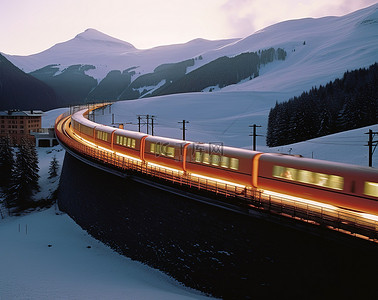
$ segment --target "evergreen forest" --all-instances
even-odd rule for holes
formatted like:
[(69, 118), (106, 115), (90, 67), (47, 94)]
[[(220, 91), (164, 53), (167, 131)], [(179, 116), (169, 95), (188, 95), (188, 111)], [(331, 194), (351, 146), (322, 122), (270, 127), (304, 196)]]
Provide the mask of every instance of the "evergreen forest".
[(329, 83), (324, 86), (314, 87), (309, 91), (304, 92), (298, 97), (294, 97), (285, 102), (277, 103), (270, 111), (268, 119), (267, 140), (267, 146), (272, 147), (294, 143), (326, 135), (362, 127), (378, 123), (378, 62), (367, 68), (361, 68), (357, 70), (345, 72), (342, 78)]

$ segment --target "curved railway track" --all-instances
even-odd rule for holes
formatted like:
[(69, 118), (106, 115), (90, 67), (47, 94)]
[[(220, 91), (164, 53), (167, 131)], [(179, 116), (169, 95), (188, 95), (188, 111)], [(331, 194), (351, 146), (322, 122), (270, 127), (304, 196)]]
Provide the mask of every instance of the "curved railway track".
[(227, 207), (233, 206), (240, 207), (241, 212), (253, 215), (256, 211), (291, 218), (299, 221), (324, 227), (378, 243), (378, 217), (374, 215), (355, 212), (317, 202), (267, 191), (263, 191), (250, 187), (245, 188), (240, 186), (216, 181), (203, 177), (183, 175), (180, 171), (155, 164), (147, 163), (132, 157), (123, 154), (106, 147), (98, 145), (78, 135), (72, 130), (71, 121), (71, 115), (66, 114), (58, 117), (55, 124), (56, 135), (61, 144), (69, 151), (107, 168), (113, 169), (119, 175), (130, 173), (148, 177), (161, 183), (166, 183), (179, 189), (185, 187), (185, 189), (196, 194), (203, 195), (218, 199), (217, 205)]

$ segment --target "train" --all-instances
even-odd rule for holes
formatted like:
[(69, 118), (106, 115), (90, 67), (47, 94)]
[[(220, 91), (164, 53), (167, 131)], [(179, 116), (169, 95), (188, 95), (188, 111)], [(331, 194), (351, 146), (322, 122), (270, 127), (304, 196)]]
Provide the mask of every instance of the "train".
[(94, 123), (88, 119), (88, 109), (82, 109), (71, 116), (71, 128), (75, 134), (91, 142), (115, 152), (123, 154), (146, 163), (152, 163), (186, 173), (234, 184), (238, 186), (249, 187), (263, 191), (268, 191), (285, 195), (314, 201), (357, 212), (372, 214), (378, 216), (378, 170), (373, 168), (306, 158), (291, 155), (272, 153), (266, 153), (213, 144), (200, 143), (156, 136)]

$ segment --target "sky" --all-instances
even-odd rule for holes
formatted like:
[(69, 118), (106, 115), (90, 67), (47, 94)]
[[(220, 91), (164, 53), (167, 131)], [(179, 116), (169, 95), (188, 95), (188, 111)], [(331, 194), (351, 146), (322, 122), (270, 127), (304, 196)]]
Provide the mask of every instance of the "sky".
[(0, 0), (0, 52), (16, 55), (28, 55), (40, 52), (49, 48), (55, 44), (71, 39), (88, 28), (93, 28), (111, 36), (128, 42), (140, 49), (146, 49), (162, 45), (184, 43), (196, 38), (201, 38), (213, 40), (231, 38), (241, 38), (252, 34), (256, 31), (284, 20), (305, 18), (307, 17), (340, 16), (374, 4), (377, 0), (236, 0), (111, 0)]

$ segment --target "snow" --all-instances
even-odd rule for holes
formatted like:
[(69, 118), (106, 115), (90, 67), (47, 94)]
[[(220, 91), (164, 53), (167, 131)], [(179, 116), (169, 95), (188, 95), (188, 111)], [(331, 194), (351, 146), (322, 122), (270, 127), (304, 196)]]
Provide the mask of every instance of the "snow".
[(94, 29), (88, 29), (69, 41), (60, 43), (40, 53), (28, 56), (19, 56), (5, 55), (12, 62), (27, 73), (51, 64), (58, 64), (61, 71), (73, 64), (89, 64), (97, 67), (85, 72), (100, 82), (111, 70), (123, 70), (134, 67), (137, 74), (141, 75), (152, 72), (158, 66), (165, 63), (173, 63), (195, 58), (195, 65), (188, 68), (187, 72), (191, 71), (222, 56), (232, 57), (245, 52), (251, 52), (271, 48), (284, 48), (288, 55), (284, 62), (275, 63), (260, 74), (258, 78), (221, 89), (227, 91), (275, 91), (290, 92), (294, 95), (317, 85), (324, 84), (341, 76), (346, 71), (369, 66), (378, 60), (378, 3), (347, 15), (339, 17), (307, 18), (282, 22), (260, 30), (243, 39), (234, 39), (210, 41), (202, 39), (196, 39), (183, 44), (170, 45), (141, 50), (126, 42), (113, 38)]
[[(365, 166), (368, 165), (368, 137), (367, 133), (369, 128), (378, 133), (378, 124), (314, 139), (294, 144), (270, 148), (265, 145), (265, 138), (267, 127), (267, 116), (271, 107), (278, 101), (289, 98), (291, 94), (285, 93), (261, 92), (214, 92), (210, 93), (193, 93), (165, 96), (136, 100), (120, 101), (113, 104), (111, 110), (98, 111), (95, 117), (96, 122), (107, 125), (111, 125), (113, 113), (115, 123), (126, 123), (133, 122), (133, 124), (125, 124), (125, 129), (138, 131), (137, 115), (143, 115), (147, 114), (155, 116), (154, 135), (182, 139), (182, 131), (180, 121), (185, 120), (190, 122), (186, 126), (186, 139), (189, 141), (209, 143), (216, 142), (224, 145), (248, 149), (252, 149), (252, 130), (249, 126), (255, 124), (263, 127), (257, 129), (257, 146), (257, 151), (293, 154), (298, 154), (306, 157)], [(373, 155), (373, 166), (378, 167), (378, 155)], [(141, 128), (141, 132), (146, 132), (146, 125)]]
[(159, 88), (163, 86), (166, 82), (166, 80), (162, 80), (155, 86), (145, 86), (135, 89), (137, 88), (133, 88), (134, 91), (138, 91), (141, 95), (144, 91), (148, 91), (142, 96), (145, 96), (152, 93)]
[[(0, 218), (0, 239), (1, 243), (0, 268), (0, 300), (25, 299), (137, 299), (209, 299), (197, 291), (185, 287), (175, 280), (159, 271), (120, 255), (105, 245), (91, 237), (83, 230), (67, 215), (59, 211), (55, 205), (49, 209), (25, 214), (23, 216)], [(48, 170), (51, 159), (55, 155), (59, 162), (59, 174), (61, 169), (65, 152), (59, 145), (52, 148), (38, 148), (40, 175), (39, 184), (42, 190), (33, 196), (36, 200), (48, 197), (58, 187), (59, 177), (48, 180)], [(68, 109), (58, 109), (44, 113), (42, 120), (43, 127), (53, 125), (56, 117)]]
[(201, 53), (215, 48), (216, 49), (237, 39), (212, 41), (201, 39), (197, 39), (184, 44), (162, 46), (143, 50), (137, 49), (132, 45), (126, 42), (113, 38), (94, 29), (87, 29), (87, 30), (68, 41), (57, 44), (43, 52), (27, 56), (19, 56), (5, 55), (11, 62), (24, 71), (28, 73), (49, 65), (54, 64), (58, 64), (61, 71), (72, 65), (83, 64), (93, 65), (97, 68), (84, 72), (88, 75), (94, 77), (99, 83), (111, 70), (118, 70), (122, 71), (132, 67), (136, 67), (135, 71), (141, 75), (152, 72), (158, 66), (165, 63), (169, 63), (180, 62), (197, 56)]
[(65, 214), (60, 213), (54, 207), (47, 210), (31, 213), (21, 217), (11, 217), (0, 221), (0, 238), (1, 242), (0, 269), (0, 299), (96, 299), (207, 299), (199, 293), (182, 286), (171, 278), (158, 271), (120, 255), (88, 235)]

